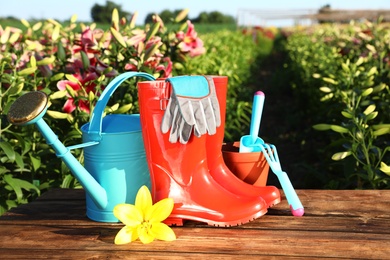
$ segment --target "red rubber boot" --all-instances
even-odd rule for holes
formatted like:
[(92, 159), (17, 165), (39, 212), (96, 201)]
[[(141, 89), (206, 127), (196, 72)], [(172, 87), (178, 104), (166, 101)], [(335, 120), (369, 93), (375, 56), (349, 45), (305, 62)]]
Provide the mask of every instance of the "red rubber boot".
[(261, 196), (265, 201), (269, 207), (274, 205), (280, 202), (280, 192), (275, 186), (267, 186), (261, 187), (248, 184), (234, 175), (224, 163), (222, 152), (222, 145), (224, 137), (224, 132), (226, 112), (226, 99), (227, 93), (228, 77), (222, 76), (212, 76), (213, 79), (220, 108), (221, 116), (221, 124), (217, 129), (216, 135), (207, 135), (206, 140), (208, 166), (210, 173), (215, 180), (225, 188), (233, 193), (246, 196)]
[(141, 125), (147, 160), (151, 177), (153, 202), (157, 202), (168, 197), (174, 200), (174, 208), (166, 223), (172, 225), (183, 225), (183, 220), (194, 220), (217, 226), (231, 226), (245, 223), (264, 215), (267, 211), (267, 205), (261, 197), (252, 197), (235, 194), (228, 191), (219, 184), (210, 176), (207, 164), (206, 151), (206, 135), (199, 137), (191, 136), (187, 144), (169, 143), (169, 133), (163, 134), (161, 130), (161, 124), (165, 107), (170, 96), (171, 87), (169, 83), (161, 80), (155, 81), (138, 82), (138, 89)]

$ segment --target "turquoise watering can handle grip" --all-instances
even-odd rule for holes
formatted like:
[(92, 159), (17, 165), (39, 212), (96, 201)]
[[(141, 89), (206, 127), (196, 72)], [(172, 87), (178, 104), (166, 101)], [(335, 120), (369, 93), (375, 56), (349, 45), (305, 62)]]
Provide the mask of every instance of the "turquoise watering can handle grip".
[(139, 72), (126, 72), (121, 74), (112, 80), (109, 84), (104, 90), (98, 100), (92, 114), (91, 120), (89, 125), (88, 134), (93, 141), (100, 141), (101, 137), (102, 127), (102, 123), (104, 110), (107, 105), (109, 99), (115, 90), (120, 86), (122, 82), (132, 77), (142, 77), (149, 80), (156, 80), (153, 76), (147, 73)]

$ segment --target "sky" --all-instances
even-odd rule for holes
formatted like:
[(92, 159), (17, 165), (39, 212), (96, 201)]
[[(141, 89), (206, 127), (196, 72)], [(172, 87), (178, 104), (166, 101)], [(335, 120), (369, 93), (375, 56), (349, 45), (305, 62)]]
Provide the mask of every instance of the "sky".
[[(165, 9), (171, 11), (189, 8), (189, 18), (196, 18), (200, 12), (204, 12), (218, 11), (227, 15), (231, 15), (245, 23), (257, 23), (257, 18), (248, 18), (249, 14), (243, 10), (279, 11), (305, 9), (317, 10), (323, 6), (329, 4), (332, 9), (385, 9), (390, 10), (390, 0), (284, 0), (194, 0), (190, 1), (186, 0), (111, 0), (116, 4), (121, 5), (122, 10), (132, 13), (138, 10), (138, 14), (137, 24), (143, 24), (147, 14), (152, 13), (158, 13)], [(91, 22), (90, 10), (94, 4), (105, 5), (106, 0), (0, 0), (1, 5), (0, 12), (0, 17), (5, 17), (12, 16), (21, 19), (46, 19), (51, 18), (60, 21), (69, 20), (72, 15), (77, 14), (78, 21)], [(266, 20), (267, 26), (277, 26), (281, 21), (275, 20)]]

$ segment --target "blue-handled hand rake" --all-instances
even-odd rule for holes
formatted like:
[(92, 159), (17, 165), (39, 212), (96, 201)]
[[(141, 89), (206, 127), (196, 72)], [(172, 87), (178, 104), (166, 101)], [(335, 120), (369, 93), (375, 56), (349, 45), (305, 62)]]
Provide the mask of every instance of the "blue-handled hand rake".
[(302, 216), (304, 213), (304, 209), (299, 198), (296, 193), (286, 172), (283, 171), (280, 163), (276, 147), (272, 144), (270, 145), (265, 143), (259, 146), (260, 150), (262, 151), (273, 173), (277, 176), (279, 181), (286, 196), (288, 202), (290, 206), (291, 211), (294, 216)]

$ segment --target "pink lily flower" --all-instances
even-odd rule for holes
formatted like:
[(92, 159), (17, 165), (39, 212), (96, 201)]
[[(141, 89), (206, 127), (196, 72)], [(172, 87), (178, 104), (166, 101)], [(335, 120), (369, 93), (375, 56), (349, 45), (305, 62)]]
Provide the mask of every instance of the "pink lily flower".
[(194, 28), (194, 25), (188, 20), (187, 22), (188, 28), (186, 33), (185, 34), (182, 32), (178, 32), (176, 36), (178, 40), (182, 41), (178, 44), (178, 47), (182, 52), (189, 53), (191, 57), (199, 56), (200, 55), (204, 53), (205, 53), (205, 49), (203, 45), (203, 41), (199, 38), (197, 37), (197, 33)]
[(96, 85), (97, 84), (93, 81), (99, 77), (96, 73), (87, 73), (85, 78), (82, 78), (80, 74), (73, 74), (73, 76), (79, 80), (79, 83), (74, 82), (67, 80), (62, 80), (57, 82), (57, 88), (60, 90), (66, 90), (67, 85), (75, 91), (75, 95), (78, 96), (85, 97), (85, 99), (78, 99), (78, 104), (75, 104), (74, 98), (67, 94), (68, 98), (63, 107), (63, 111), (67, 113), (71, 113), (78, 107), (82, 111), (87, 112), (85, 113), (90, 113), (90, 108), (89, 103), (87, 99), (88, 93), (95, 90)]

